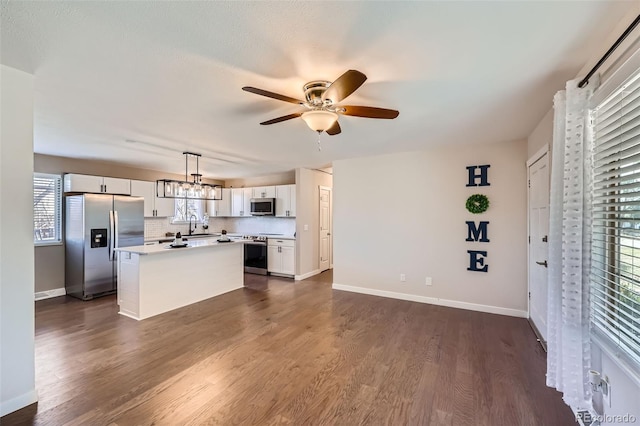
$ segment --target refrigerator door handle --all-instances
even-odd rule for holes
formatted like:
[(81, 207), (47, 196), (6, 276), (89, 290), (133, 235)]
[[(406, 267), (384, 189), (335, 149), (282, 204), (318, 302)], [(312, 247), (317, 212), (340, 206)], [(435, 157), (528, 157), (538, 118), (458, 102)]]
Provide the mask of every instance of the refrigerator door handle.
[[(114, 248), (119, 248), (119, 224), (118, 211), (114, 209), (114, 225), (115, 223), (114, 234), (115, 237), (114, 242)], [(116, 260), (117, 256), (117, 252), (114, 250), (113, 259), (114, 260)]]
[(114, 211), (110, 209), (109, 214), (110, 233), (109, 252), (109, 260), (114, 260), (114, 256), (115, 252), (114, 250), (115, 246), (115, 218)]

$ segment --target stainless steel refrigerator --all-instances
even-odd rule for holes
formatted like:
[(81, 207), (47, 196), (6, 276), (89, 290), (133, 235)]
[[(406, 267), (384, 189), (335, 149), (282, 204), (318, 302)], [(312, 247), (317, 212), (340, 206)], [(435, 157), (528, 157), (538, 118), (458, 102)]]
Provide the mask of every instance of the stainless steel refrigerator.
[(67, 294), (84, 300), (88, 300), (96, 297), (114, 293), (117, 288), (117, 253), (114, 248), (144, 245), (144, 198), (117, 195), (95, 194), (65, 196), (65, 285)]

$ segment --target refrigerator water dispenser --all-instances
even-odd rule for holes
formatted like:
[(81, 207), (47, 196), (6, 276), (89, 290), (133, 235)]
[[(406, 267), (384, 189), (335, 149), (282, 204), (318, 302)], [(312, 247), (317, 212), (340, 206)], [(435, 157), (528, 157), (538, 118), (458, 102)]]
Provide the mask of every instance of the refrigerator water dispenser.
[(106, 227), (101, 229), (91, 229), (91, 248), (107, 247), (107, 231)]

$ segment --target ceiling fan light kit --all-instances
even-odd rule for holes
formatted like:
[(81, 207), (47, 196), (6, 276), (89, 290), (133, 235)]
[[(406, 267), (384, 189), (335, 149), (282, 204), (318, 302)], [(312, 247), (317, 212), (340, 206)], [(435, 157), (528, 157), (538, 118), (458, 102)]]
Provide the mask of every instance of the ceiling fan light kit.
[(332, 127), (336, 122), (338, 118), (338, 114), (334, 112), (326, 110), (313, 110), (302, 113), (301, 118), (305, 121), (309, 128), (317, 132), (321, 133)]
[(305, 100), (301, 100), (284, 95), (249, 86), (241, 88), (245, 91), (278, 100), (304, 106), (309, 110), (301, 113), (295, 113), (265, 121), (259, 124), (264, 125), (269, 125), (300, 117), (305, 121), (309, 128), (319, 133), (325, 132), (330, 135), (335, 135), (342, 132), (338, 121), (340, 115), (354, 116), (379, 119), (395, 119), (399, 114), (398, 110), (361, 106), (341, 106), (337, 104), (353, 93), (366, 81), (367, 77), (362, 73), (356, 70), (348, 70), (333, 82), (322, 80), (317, 80), (306, 83), (303, 87)]
[[(184, 151), (182, 155), (185, 155), (185, 181), (169, 179), (161, 179), (156, 181), (157, 196), (160, 198), (178, 198), (204, 200), (222, 200), (222, 186), (202, 183), (202, 174), (199, 173), (199, 160), (201, 154)], [(191, 173), (192, 181), (188, 181), (188, 164), (189, 156), (196, 157), (196, 173)]]

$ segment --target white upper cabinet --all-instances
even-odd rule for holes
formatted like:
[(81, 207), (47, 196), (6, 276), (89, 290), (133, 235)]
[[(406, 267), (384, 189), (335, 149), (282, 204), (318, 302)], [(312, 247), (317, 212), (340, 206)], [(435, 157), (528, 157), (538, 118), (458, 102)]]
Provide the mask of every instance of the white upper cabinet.
[(222, 200), (211, 200), (207, 202), (207, 212), (210, 217), (228, 217), (232, 215), (231, 207), (232, 203), (232, 197), (231, 188), (222, 188)]
[(253, 195), (253, 188), (231, 188), (231, 216), (240, 217), (251, 216), (250, 211), (250, 201)]
[(130, 195), (130, 180), (128, 179), (113, 178), (109, 177), (104, 177), (103, 180), (105, 193), (114, 194)]
[(144, 217), (155, 217), (155, 183), (153, 182), (135, 180), (131, 180), (131, 195), (144, 197)]
[(276, 187), (274, 186), (262, 186), (260, 187), (253, 187), (252, 190), (252, 198), (276, 198)]
[(144, 217), (167, 217), (174, 216), (175, 212), (175, 201), (171, 198), (161, 198), (157, 197), (156, 182), (133, 180), (131, 180), (131, 196), (144, 196)]
[(280, 217), (296, 217), (296, 187), (295, 183), (290, 185), (279, 185), (275, 187), (276, 198), (275, 205), (275, 216)]
[(175, 214), (175, 199), (171, 198), (165, 198), (157, 196), (156, 186), (156, 182), (151, 182), (153, 183), (153, 187), (155, 206), (155, 217), (173, 217)]
[(129, 179), (125, 179), (97, 176), (74, 174), (64, 174), (64, 192), (93, 193), (100, 193), (126, 195), (130, 195), (131, 191)]

